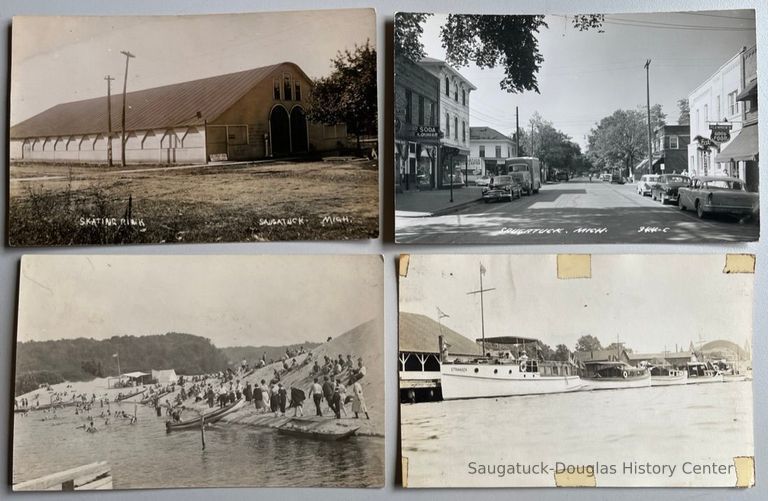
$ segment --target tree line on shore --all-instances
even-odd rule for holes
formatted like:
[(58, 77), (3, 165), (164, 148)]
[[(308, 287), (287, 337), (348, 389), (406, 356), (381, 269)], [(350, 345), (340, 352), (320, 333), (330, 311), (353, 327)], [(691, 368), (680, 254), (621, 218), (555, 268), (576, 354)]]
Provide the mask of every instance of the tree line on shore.
[(148, 373), (153, 369), (173, 369), (180, 374), (202, 374), (226, 369), (230, 362), (225, 352), (213, 345), (209, 339), (189, 334), (177, 333), (168, 333), (163, 335), (133, 336), (116, 336), (101, 340), (83, 338), (22, 342), (17, 344), (15, 394), (19, 395), (39, 388), (41, 384), (54, 384), (66, 381), (84, 381), (102, 377), (116, 376), (118, 372), (118, 357), (121, 372), (143, 371)]

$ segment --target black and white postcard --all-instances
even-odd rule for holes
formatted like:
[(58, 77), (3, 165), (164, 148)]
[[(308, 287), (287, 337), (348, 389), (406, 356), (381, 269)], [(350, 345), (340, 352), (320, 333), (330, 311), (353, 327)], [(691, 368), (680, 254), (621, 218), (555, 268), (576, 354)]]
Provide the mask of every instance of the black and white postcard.
[(400, 423), (403, 484), (409, 487), (751, 487), (754, 483), (752, 311), (755, 256), (747, 255), (442, 255), (401, 256), (399, 291), (399, 345)]
[(395, 240), (399, 243), (441, 244), (727, 243), (756, 241), (759, 237), (759, 199), (756, 24), (754, 10), (570, 15), (494, 15), (397, 13), (394, 25), (394, 138)]
[(24, 256), (21, 266), (13, 412), (11, 484), (13, 491), (170, 488), (187, 487), (381, 487), (384, 481), (383, 267), (381, 256), (101, 256)]
[(9, 243), (14, 246), (42, 246), (146, 243), (369, 239), (379, 235), (376, 36), (375, 13), (371, 8), (220, 15), (89, 17), (14, 17), (12, 28), (10, 123)]

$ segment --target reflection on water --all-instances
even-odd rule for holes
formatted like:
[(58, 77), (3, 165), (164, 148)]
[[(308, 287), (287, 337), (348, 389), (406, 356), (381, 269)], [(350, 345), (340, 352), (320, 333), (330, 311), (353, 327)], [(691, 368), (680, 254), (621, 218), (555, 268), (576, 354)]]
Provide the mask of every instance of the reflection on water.
[[(105, 427), (103, 418), (96, 417), (94, 422), (100, 432), (88, 433), (76, 427), (88, 422), (84, 416), (76, 416), (73, 409), (58, 410), (55, 420), (50, 412), (31, 412), (26, 417), (16, 414), (14, 425), (13, 483), (98, 461), (107, 461), (111, 466), (115, 489), (142, 488), (213, 486), (329, 486), (360, 487), (383, 484), (384, 460), (384, 443), (381, 437), (356, 437), (340, 442), (324, 442), (280, 435), (274, 429), (246, 427), (221, 423), (206, 431), (206, 450), (202, 450), (199, 430), (165, 433), (164, 418), (157, 417), (153, 410), (139, 405), (137, 409), (138, 422), (132, 426), (127, 420), (113, 419)], [(133, 404), (123, 404), (121, 408), (130, 414), (135, 410)], [(98, 416), (102, 410), (97, 408), (94, 415)]]
[(687, 485), (693, 484), (734, 485), (735, 475), (714, 476), (680, 475), (679, 467), (674, 476), (654, 475), (622, 475), (621, 466), (626, 461), (680, 464), (687, 461), (732, 463), (733, 456), (753, 455), (752, 382), (740, 382), (568, 393), (552, 395), (450, 401), (401, 405), (402, 455), (409, 457), (409, 485), (553, 485), (553, 475), (529, 476), (484, 477), (469, 473), (468, 462), (475, 461), (482, 464), (539, 463), (592, 464), (596, 462), (619, 465), (619, 474), (600, 478), (598, 485)]

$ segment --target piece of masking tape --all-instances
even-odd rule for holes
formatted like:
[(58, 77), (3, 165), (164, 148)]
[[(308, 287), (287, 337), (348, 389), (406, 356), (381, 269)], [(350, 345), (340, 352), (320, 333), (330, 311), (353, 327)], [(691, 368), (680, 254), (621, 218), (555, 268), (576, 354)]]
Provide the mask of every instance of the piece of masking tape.
[(723, 271), (723, 273), (749, 273), (754, 274), (755, 270), (756, 259), (754, 254), (727, 254)]
[(558, 279), (572, 279), (591, 278), (591, 254), (557, 254), (557, 275)]
[(755, 485), (755, 475), (754, 456), (738, 456), (733, 458), (734, 463), (736, 470), (736, 487), (743, 488), (751, 487)]
[(407, 277), (408, 272), (410, 255), (408, 254), (401, 254), (399, 260), (399, 275), (402, 277)]
[(408, 457), (401, 457), (401, 470), (402, 486), (406, 489), (408, 486), (408, 472), (409, 462)]
[(586, 467), (584, 468), (578, 468), (576, 472), (569, 472), (565, 471), (561, 472), (555, 472), (554, 475), (555, 485), (558, 487), (596, 487), (596, 477), (593, 471)]

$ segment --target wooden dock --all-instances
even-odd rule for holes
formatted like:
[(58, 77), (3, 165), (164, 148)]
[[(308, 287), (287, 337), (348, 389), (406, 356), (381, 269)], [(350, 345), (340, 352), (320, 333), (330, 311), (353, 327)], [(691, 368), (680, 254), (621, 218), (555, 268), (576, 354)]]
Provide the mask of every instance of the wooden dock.
[(103, 461), (81, 466), (28, 481), (17, 483), (12, 486), (13, 491), (66, 491), (89, 490), (109, 490), (113, 488), (111, 468), (107, 462)]

